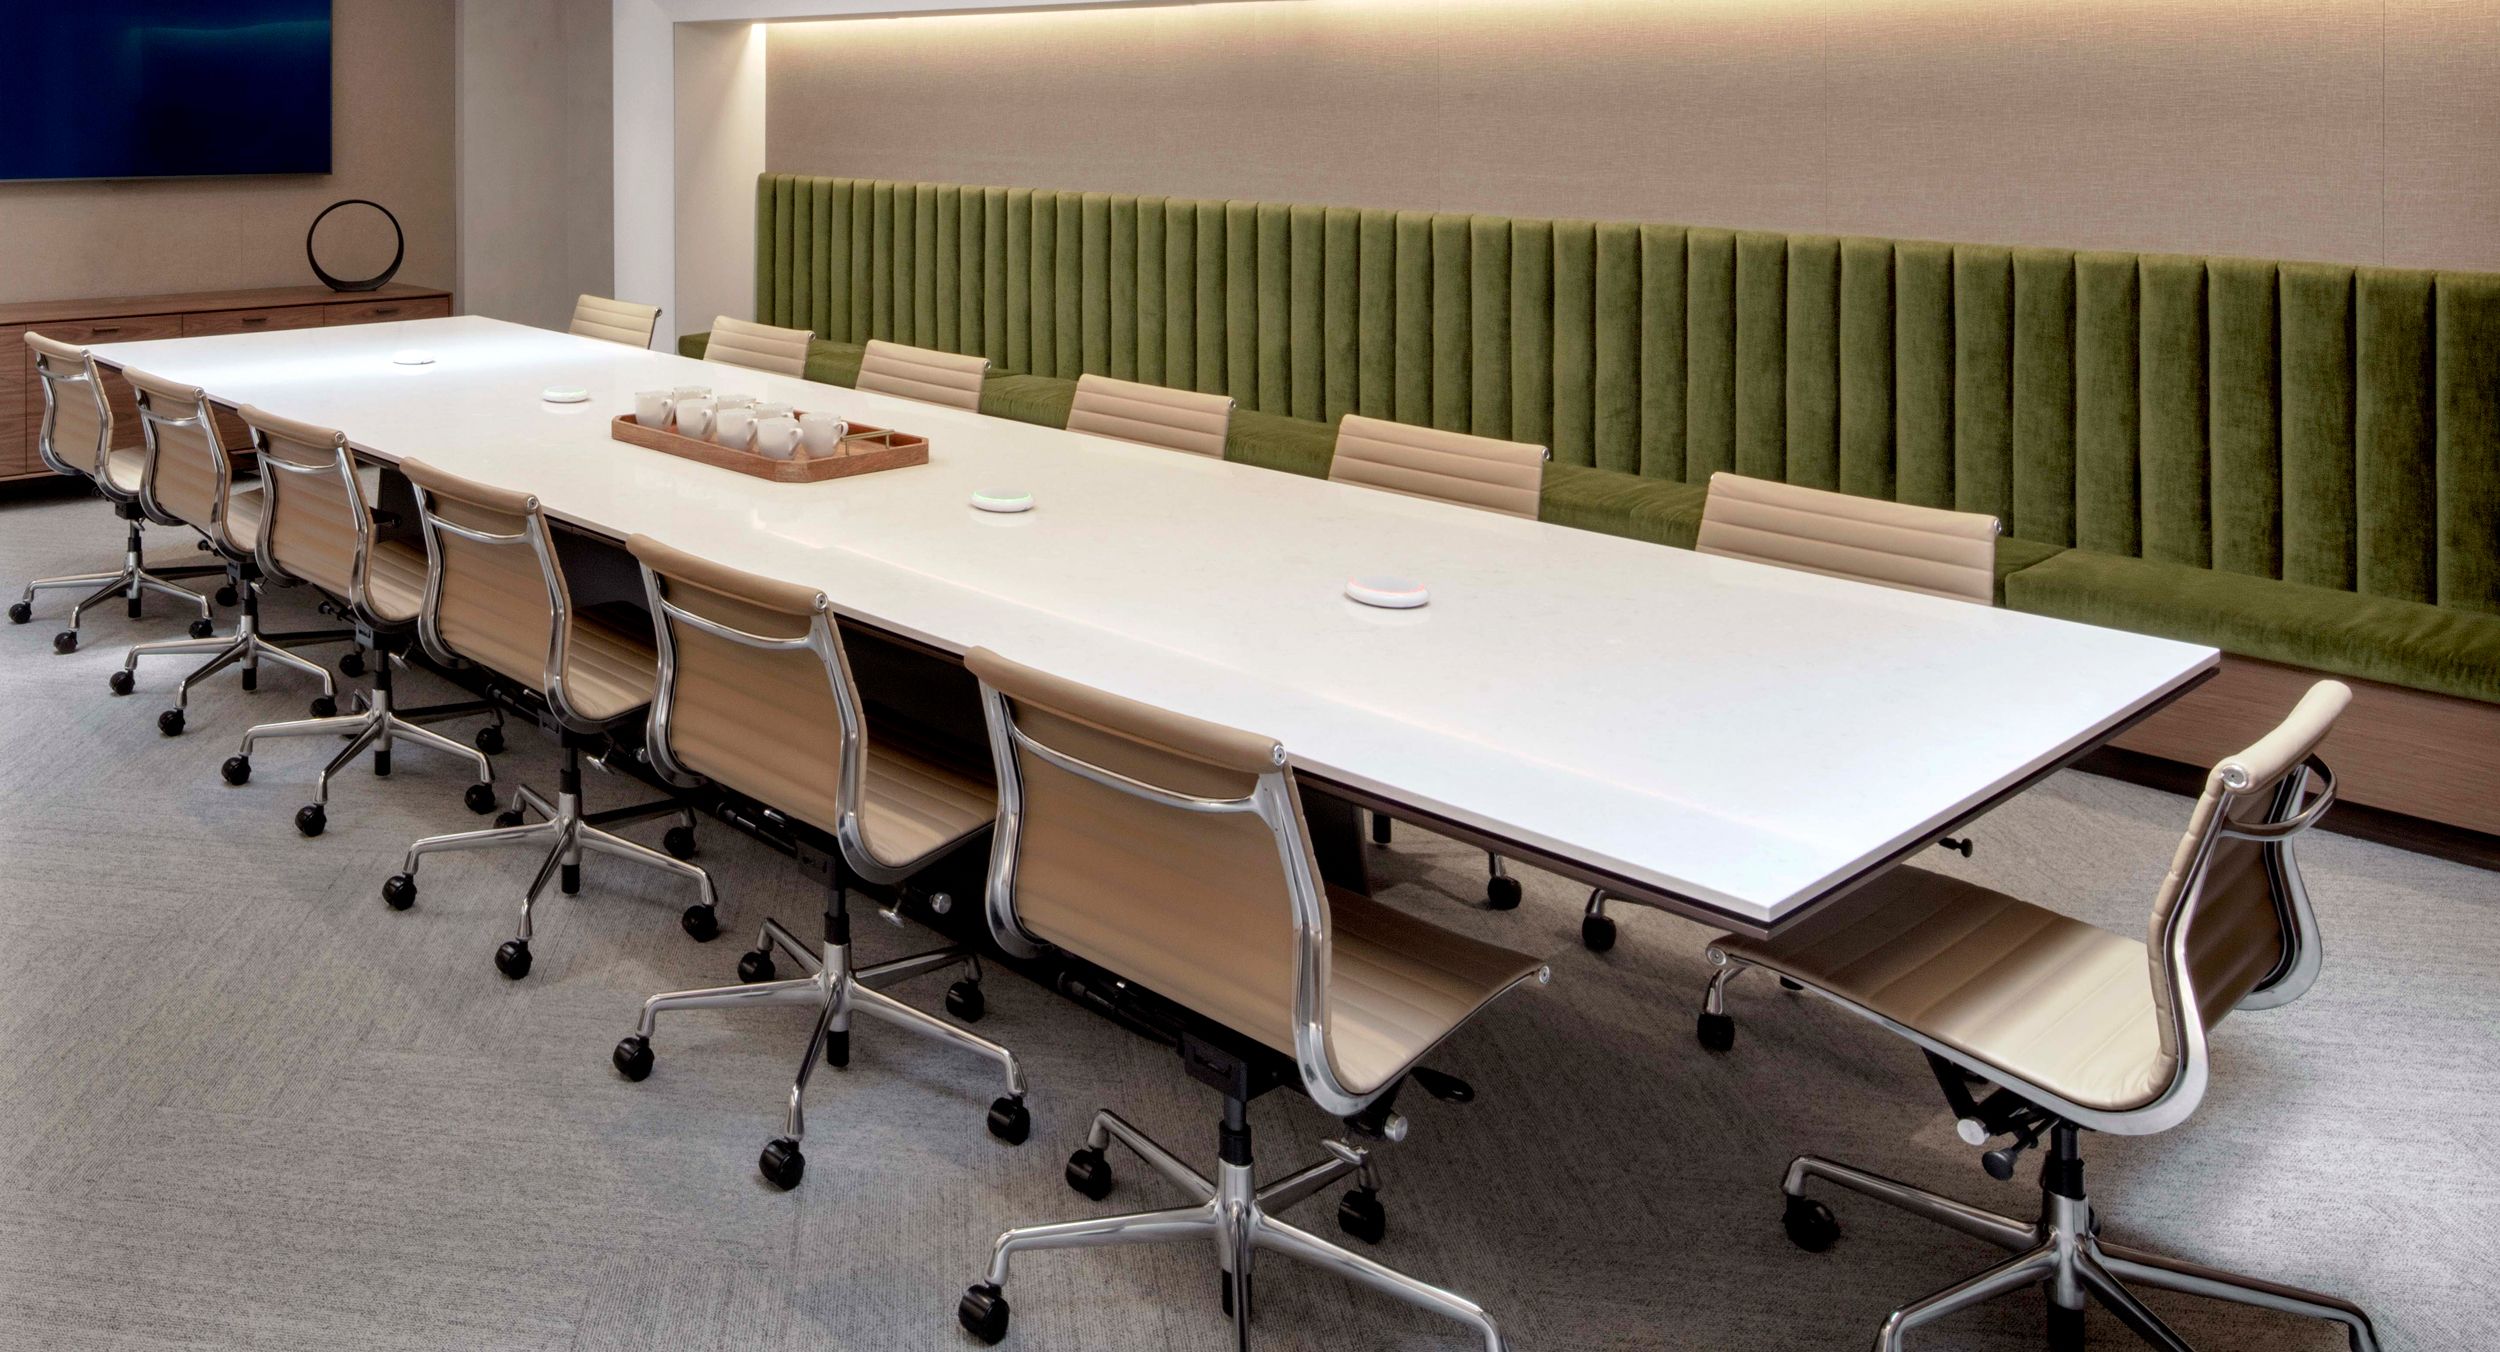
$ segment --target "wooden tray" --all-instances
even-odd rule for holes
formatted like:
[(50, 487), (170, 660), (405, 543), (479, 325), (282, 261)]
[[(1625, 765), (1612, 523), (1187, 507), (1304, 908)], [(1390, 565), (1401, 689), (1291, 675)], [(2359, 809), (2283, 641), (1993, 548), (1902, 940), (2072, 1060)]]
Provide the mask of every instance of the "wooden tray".
[(808, 457), (803, 450), (787, 460), (776, 460), (753, 451), (735, 450), (667, 429), (644, 427), (629, 414), (613, 418), (610, 435), (618, 441), (776, 482), (808, 483), (928, 463), (928, 440), (922, 436), (855, 423), (831, 456)]

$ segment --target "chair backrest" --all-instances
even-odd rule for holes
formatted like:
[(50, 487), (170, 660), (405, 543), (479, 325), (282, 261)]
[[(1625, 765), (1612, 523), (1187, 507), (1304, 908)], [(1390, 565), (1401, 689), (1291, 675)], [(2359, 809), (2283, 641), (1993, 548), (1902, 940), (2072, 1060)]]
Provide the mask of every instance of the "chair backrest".
[(132, 388), (147, 450), (139, 500), (148, 514), (158, 520), (177, 521), (200, 531), (223, 553), (238, 554), (246, 551), (226, 531), (226, 517), (233, 481), (230, 457), (222, 444), (204, 391), (130, 367), (121, 372)]
[(373, 522), (345, 435), (336, 430), (294, 420), (246, 405), (237, 414), (250, 430), (260, 459), (264, 497), (262, 526), (256, 547), (260, 566), (268, 575), (310, 584), (361, 613), (366, 611), (365, 584), (373, 546)]
[(661, 307), (584, 294), (579, 296), (569, 329), (569, 333), (648, 349), (661, 313)]
[(1287, 755), (1275, 739), (1198, 720), (1105, 693), (974, 649), (965, 662), (981, 683), (999, 781), (999, 816), (986, 905), (993, 934), (1013, 951), (1051, 944), (1295, 1057), (1312, 1096), (1331, 1112), (1357, 1112), (1364, 1100), (1341, 1083), (1328, 1048), (1331, 921)]
[(1127, 381), (1096, 374), (1080, 376), (1067, 425), (1068, 430), (1101, 435), (1216, 458), (1223, 457), (1235, 401), (1227, 395), (1189, 391)]
[(1532, 519), (1537, 518), (1547, 449), (1541, 446), (1474, 436), (1349, 414), (1342, 419), (1329, 475), (1330, 479)]
[(1722, 472), (1711, 477), (1696, 545), (1697, 552), (1742, 559), (1990, 605), (1995, 595), (1995, 555), (1999, 524), (1994, 516), (1879, 500)]
[(102, 467), (112, 439), (114, 418), (97, 371), (85, 349), (62, 343), (29, 330), (24, 334), (45, 403), (37, 441), (39, 455), (53, 472), (78, 475), (94, 480), (109, 496), (122, 497)]
[(839, 629), (822, 592), (749, 574), (636, 534), (627, 546), (642, 566), (656, 631), (660, 674), (650, 716), (649, 750), (662, 772), (678, 777), (690, 771), (863, 847), (865, 842), (858, 816), (867, 738)]
[(987, 358), (935, 351), (874, 339), (866, 344), (856, 389), (978, 412), (983, 384), (990, 364)]
[(416, 491), (429, 557), (427, 589), (419, 620), (420, 640), (437, 659), (460, 658), (487, 668), (547, 696), (561, 714), (567, 711), (561, 687), (571, 618), (569, 592), (540, 503), (533, 495), (495, 488), (449, 474), (416, 459), (402, 459), (399, 467)]
[(2334, 778), (2315, 753), (2352, 697), (2348, 687), (2332, 680), (2314, 684), (2282, 724), (2245, 750), (2224, 759), (2212, 769), (2154, 903), (2147, 946), (2164, 1056), (2201, 1087), (2205, 1033), (2234, 1008), (2269, 1008), (2298, 998), (2314, 980), (2320, 956), (2317, 927), (2289, 841), (2316, 822), (2334, 801)]
[(716, 318), (704, 352), (704, 360), (740, 366), (792, 377), (804, 377), (808, 346), (813, 334), (807, 330), (781, 328), (737, 319), (724, 315)]

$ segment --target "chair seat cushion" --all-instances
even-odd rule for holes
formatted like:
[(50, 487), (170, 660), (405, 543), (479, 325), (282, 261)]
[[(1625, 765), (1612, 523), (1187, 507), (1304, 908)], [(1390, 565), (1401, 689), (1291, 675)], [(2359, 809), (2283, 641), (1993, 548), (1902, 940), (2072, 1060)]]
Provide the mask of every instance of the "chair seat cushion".
[(984, 414), (1055, 428), (1064, 427), (1071, 411), (1076, 387), (1074, 382), (1051, 377), (1018, 373), (993, 373), (984, 380), (979, 411)]
[(1701, 485), (1580, 466), (1550, 464), (1545, 467), (1539, 518), (1546, 522), (1689, 549), (1694, 547), (1707, 490)]
[[(990, 787), (902, 749), (871, 740), (862, 777), (861, 826), (869, 850), (880, 862), (897, 867), (928, 858), (960, 841), (995, 820), (996, 798)], [(833, 823), (818, 820), (817, 825), (832, 830)]]
[(1333, 966), (1329, 978), (1329, 1050), (1340, 1079), (1355, 1093), (1369, 1093), (1400, 1074), (1491, 1001), (1543, 966), (1539, 959), (1439, 927), (1361, 895), (1332, 887), (1330, 891)]
[(565, 701), (576, 715), (605, 723), (626, 717), (650, 704), (657, 686), (657, 657), (650, 642), (590, 616), (575, 616), (568, 645), (564, 685)]
[(1942, 1043), (1984, 1072), (2042, 1089), (2089, 1108), (2121, 1112), (2145, 1106), (2169, 1085), (2175, 1068), (2163, 1048), (2145, 945), (1957, 878), (1904, 866), (1863, 887), (1772, 941), (1722, 935), (1712, 947), (1732, 958), (1760, 966)]
[(2006, 603), (2023, 611), (2215, 646), (2235, 655), (2500, 704), (2500, 616), (2089, 551), (2070, 550), (2006, 578)]
[(1230, 423), (1224, 459), (1312, 477), (1326, 477), (1334, 454), (1337, 429), (1329, 423), (1237, 408)]
[(388, 624), (399, 625), (414, 623), (421, 609), (429, 564), (423, 550), (392, 538), (375, 540), (367, 575), (367, 602), (374, 615)]

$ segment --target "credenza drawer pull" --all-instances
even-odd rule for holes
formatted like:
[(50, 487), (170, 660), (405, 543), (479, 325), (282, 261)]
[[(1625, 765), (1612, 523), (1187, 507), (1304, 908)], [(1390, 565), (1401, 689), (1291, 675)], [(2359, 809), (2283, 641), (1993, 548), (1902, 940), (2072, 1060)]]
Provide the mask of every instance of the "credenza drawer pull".
[(95, 336), (103, 336), (117, 333), (121, 331), (120, 326), (90, 326), (90, 333)]
[(248, 316), (240, 319), (240, 323), (246, 325), (253, 325), (264, 324), (268, 321), (268, 316)]

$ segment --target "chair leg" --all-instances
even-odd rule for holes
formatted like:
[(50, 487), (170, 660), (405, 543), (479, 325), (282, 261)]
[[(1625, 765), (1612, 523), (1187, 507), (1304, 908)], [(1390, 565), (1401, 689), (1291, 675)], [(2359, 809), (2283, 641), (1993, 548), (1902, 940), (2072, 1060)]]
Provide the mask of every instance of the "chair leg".
[(555, 822), (538, 822), (509, 827), (499, 827), (427, 837), (412, 843), (404, 857), (403, 872), (413, 875), (418, 869), (420, 859), (428, 854), (473, 851), (526, 843), (547, 837), (561, 829)]
[(1212, 1239), (1222, 1224), (1212, 1202), (1183, 1207), (1016, 1228), (1002, 1233), (995, 1242), (987, 1280), (993, 1287), (1005, 1284), (1012, 1254), (1058, 1249), (1161, 1243), (1179, 1240)]
[(1115, 1139), (1163, 1177), (1202, 1199), (1213, 1199), (1217, 1190), (1214, 1182), (1187, 1164), (1114, 1112), (1104, 1109), (1098, 1111), (1088, 1131), (1086, 1148), (1100, 1152)]
[(1006, 1084), (1006, 1095), (1011, 1098), (1020, 1098), (1027, 1092), (1019, 1063), (1011, 1051), (953, 1023), (873, 989), (859, 985), (855, 978), (847, 980), (848, 1009), (927, 1036), (933, 1039), (986, 1057), (1001, 1068)]
[(716, 894), (708, 872), (700, 867), (590, 826), (579, 828), (579, 844), (593, 852), (624, 859), (694, 880), (698, 884), (702, 907), (711, 908), (716, 906)]
[(1477, 1304), (1452, 1292), (1420, 1280), (1262, 1213), (1254, 1212), (1249, 1234), (1253, 1245), (1305, 1262), (1472, 1327), (1482, 1336), (1486, 1352), (1500, 1352), (1506, 1346), (1496, 1325)]
[(2010, 1292), (2050, 1280), (2057, 1272), (2057, 1246), (2051, 1242), (2014, 1255), (1996, 1266), (1893, 1312), (1884, 1325), (1876, 1343), (1877, 1352), (1898, 1352), (1909, 1330), (1952, 1313), (1982, 1304)]
[(2165, 1352), (2193, 1352), (2192, 1348), (2164, 1322), (2131, 1293), (2088, 1251), (2076, 1254), (2075, 1269), (2087, 1291), (2149, 1345)]
[(1808, 1180), (1820, 1179), (2010, 1250), (2027, 1250), (2044, 1239), (2039, 1227), (1920, 1189), (1890, 1178), (1816, 1156), (1798, 1156), (1790, 1165), (1782, 1186), (1788, 1198), (1802, 1197)]
[(2378, 1343), (2372, 1323), (2361, 1307), (2337, 1297), (2223, 1271), (2095, 1238), (2087, 1242), (2087, 1251), (2114, 1279), (2344, 1324), (2354, 1352), (2377, 1352)]

